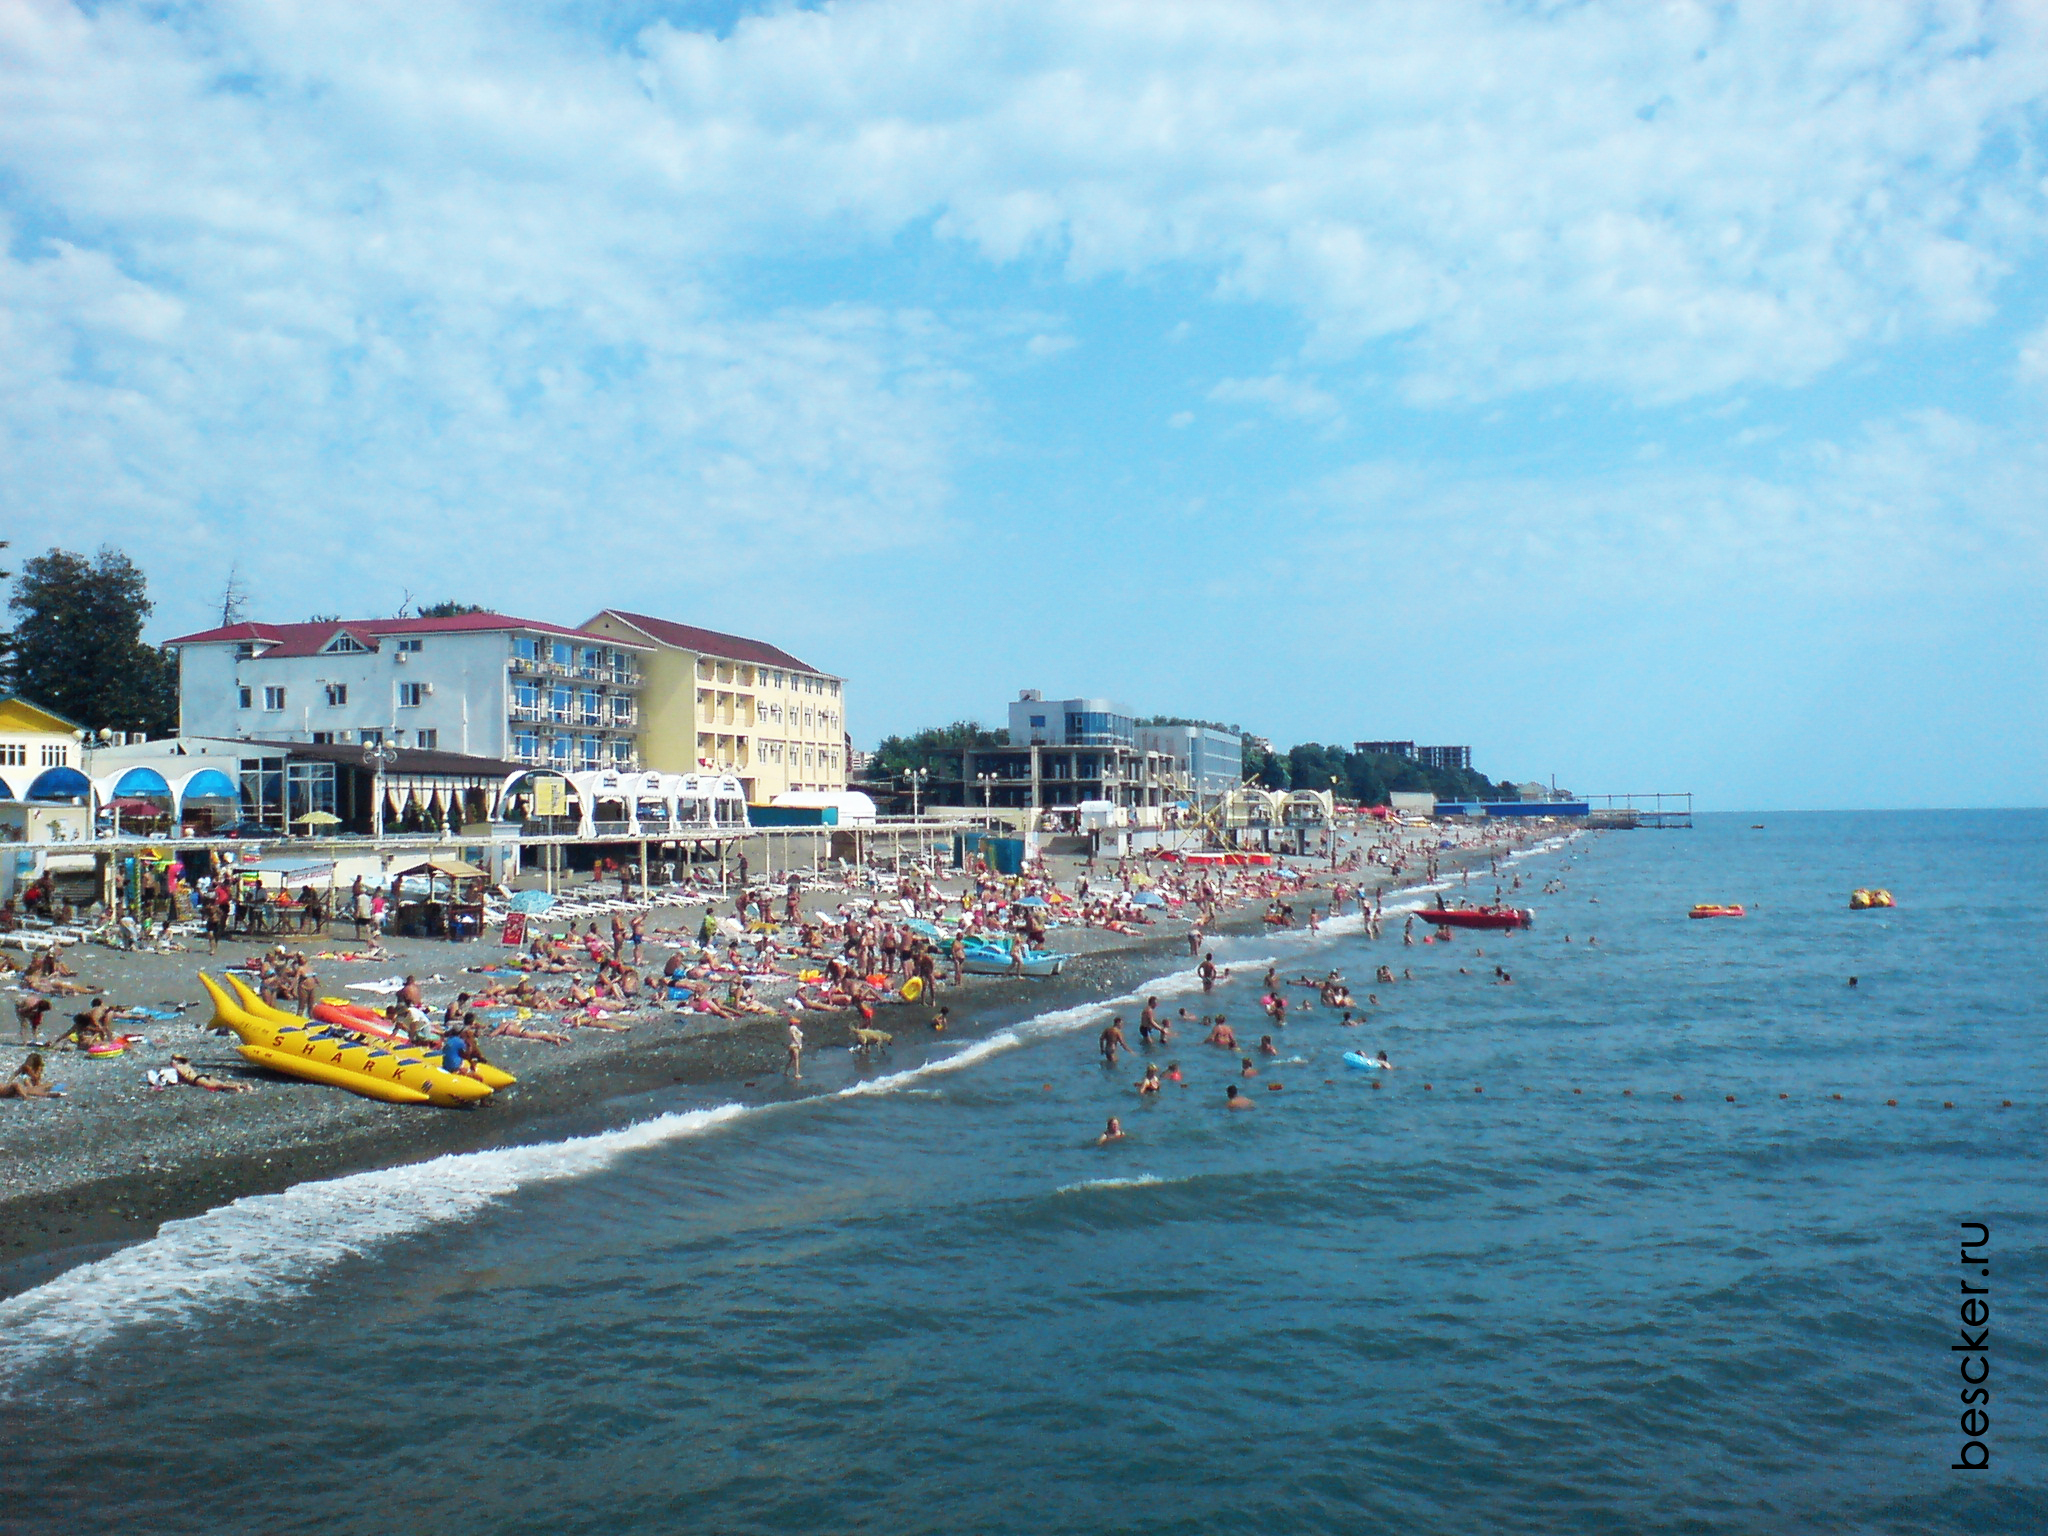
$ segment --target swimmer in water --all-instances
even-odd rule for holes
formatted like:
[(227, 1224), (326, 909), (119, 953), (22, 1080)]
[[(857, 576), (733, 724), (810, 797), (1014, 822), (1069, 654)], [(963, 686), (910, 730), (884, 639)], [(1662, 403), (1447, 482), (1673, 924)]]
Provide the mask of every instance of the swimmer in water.
[(1125, 1138), (1125, 1133), (1121, 1128), (1119, 1120), (1115, 1117), (1109, 1117), (1104, 1131), (1098, 1138), (1096, 1144), (1100, 1146)]
[(1241, 1095), (1239, 1088), (1235, 1083), (1226, 1087), (1226, 1108), (1231, 1110), (1248, 1109), (1253, 1106), (1249, 1099)]
[(1387, 1054), (1382, 1047), (1378, 1052), (1376, 1058), (1377, 1064), (1381, 1067), (1390, 1070), (1392, 1069), (1392, 1064), (1388, 1058)]
[(1260, 1053), (1264, 1055), (1277, 1055), (1278, 1047), (1274, 1044), (1270, 1035), (1262, 1035), (1259, 1047)]
[(1180, 1083), (1184, 1081), (1177, 1063), (1169, 1063), (1165, 1076), (1166, 1080)]
[(1355, 1027), (1357, 1022), (1350, 1011), (1347, 1011), (1339, 1021), (1340, 1027)]
[(1259, 1075), (1258, 1070), (1254, 1065), (1251, 1058), (1241, 1058), (1241, 1066), (1240, 1077), (1245, 1078), (1255, 1077)]
[(1161, 1092), (1162, 1085), (1157, 1064), (1147, 1064), (1144, 1076), (1137, 1085), (1137, 1092), (1142, 1096), (1156, 1095)]

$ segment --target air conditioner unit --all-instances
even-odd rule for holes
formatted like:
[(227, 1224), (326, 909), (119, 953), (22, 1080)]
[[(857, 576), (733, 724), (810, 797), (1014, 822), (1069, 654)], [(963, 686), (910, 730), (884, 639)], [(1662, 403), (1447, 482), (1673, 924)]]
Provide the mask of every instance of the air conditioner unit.
[(394, 653), (395, 662), (401, 665), (409, 664), (410, 653), (401, 650)]
[(355, 739), (355, 731), (345, 729), (338, 732), (337, 738), (340, 743), (345, 744), (352, 744)]
[(420, 688), (422, 697), (430, 696), (433, 694), (435, 685), (431, 682), (420, 684)]

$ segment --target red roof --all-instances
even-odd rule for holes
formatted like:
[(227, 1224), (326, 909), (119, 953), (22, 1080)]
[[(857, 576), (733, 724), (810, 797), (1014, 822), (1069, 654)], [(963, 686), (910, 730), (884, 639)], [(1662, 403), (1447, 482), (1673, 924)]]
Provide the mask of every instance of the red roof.
[(656, 640), (683, 650), (830, 677), (792, 655), (766, 643), (621, 610), (609, 609), (602, 611)]
[(286, 624), (240, 623), (186, 635), (164, 642), (169, 645), (254, 641), (267, 643), (262, 657), (287, 658), (320, 654), (338, 633), (346, 631), (373, 648), (378, 637), (386, 636), (518, 630), (535, 631), (589, 641), (589, 633), (551, 624), (492, 613), (480, 613), (428, 618), (395, 618)]

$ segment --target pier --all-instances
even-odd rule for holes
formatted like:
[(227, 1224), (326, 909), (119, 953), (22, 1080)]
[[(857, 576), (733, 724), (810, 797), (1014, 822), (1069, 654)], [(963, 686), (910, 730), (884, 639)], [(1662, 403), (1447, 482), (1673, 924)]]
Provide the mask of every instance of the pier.
[(1691, 829), (1693, 792), (1648, 792), (1585, 797), (1589, 808), (1588, 825), (1593, 828), (1622, 829), (1654, 828), (1663, 829)]

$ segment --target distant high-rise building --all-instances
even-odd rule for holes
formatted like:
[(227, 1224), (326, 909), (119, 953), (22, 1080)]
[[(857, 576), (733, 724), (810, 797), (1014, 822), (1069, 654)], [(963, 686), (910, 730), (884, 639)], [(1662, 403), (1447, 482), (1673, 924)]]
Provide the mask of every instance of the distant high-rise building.
[(1415, 748), (1415, 759), (1422, 767), (1443, 770), (1471, 770), (1471, 748), (1467, 746), (1422, 746)]
[(1390, 755), (1412, 760), (1416, 755), (1416, 744), (1412, 741), (1362, 741), (1354, 743), (1353, 751), (1361, 754)]

